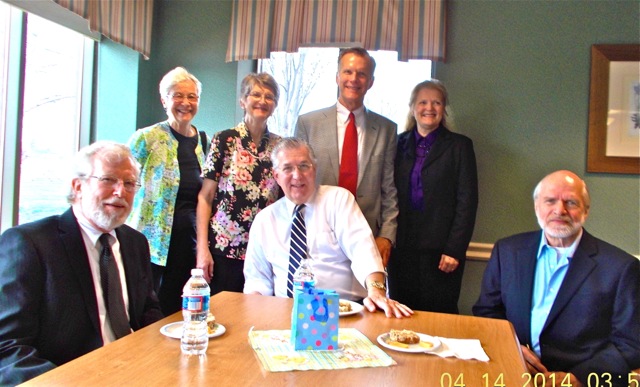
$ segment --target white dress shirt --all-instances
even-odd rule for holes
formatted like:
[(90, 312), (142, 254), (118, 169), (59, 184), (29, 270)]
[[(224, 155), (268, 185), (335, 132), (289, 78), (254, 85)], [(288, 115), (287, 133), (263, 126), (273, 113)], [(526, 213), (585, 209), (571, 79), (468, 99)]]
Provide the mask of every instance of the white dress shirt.
[[(104, 301), (99, 262), (102, 246), (98, 239), (102, 234), (102, 232), (94, 228), (82, 214), (74, 208), (73, 210), (80, 227), (86, 250), (92, 275), (98, 309), (103, 341), (105, 345), (116, 340), (116, 339), (107, 316), (106, 306)], [(120, 251), (120, 245), (114, 229), (109, 233), (115, 241), (111, 246), (114, 258), (116, 262), (119, 273), (127, 319), (129, 319), (129, 310), (128, 293), (126, 279), (122, 258)]]
[[(308, 252), (316, 279), (316, 288), (332, 289), (338, 292), (341, 298), (352, 300), (358, 300), (366, 297), (365, 280), (371, 273), (378, 272), (384, 273), (382, 261), (370, 228), (367, 222), (350, 192), (340, 187), (320, 185), (306, 204), (304, 215), (307, 233)], [(287, 283), (292, 219), (295, 204), (284, 197), (257, 214), (250, 230), (249, 241), (244, 266), (244, 274), (245, 278), (244, 293), (260, 292), (260, 294), (287, 297)]]

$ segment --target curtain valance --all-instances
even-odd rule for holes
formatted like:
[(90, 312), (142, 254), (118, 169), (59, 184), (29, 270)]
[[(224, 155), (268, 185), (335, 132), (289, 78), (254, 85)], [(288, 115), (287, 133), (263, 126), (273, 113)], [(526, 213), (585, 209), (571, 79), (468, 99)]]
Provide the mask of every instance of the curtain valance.
[(445, 61), (446, 5), (444, 0), (241, 0), (234, 0), (232, 17), (226, 61), (267, 58), (272, 51), (296, 52), (300, 46), (318, 46), (356, 44), (370, 50), (384, 50), (397, 51), (400, 60), (417, 59), (427, 59), (437, 61)]
[(150, 55), (153, 12), (153, 6), (154, 0), (110, 0), (106, 1), (86, 0), (52, 0), (60, 5), (88, 20), (90, 29), (98, 32), (110, 39), (140, 52), (147, 60)]

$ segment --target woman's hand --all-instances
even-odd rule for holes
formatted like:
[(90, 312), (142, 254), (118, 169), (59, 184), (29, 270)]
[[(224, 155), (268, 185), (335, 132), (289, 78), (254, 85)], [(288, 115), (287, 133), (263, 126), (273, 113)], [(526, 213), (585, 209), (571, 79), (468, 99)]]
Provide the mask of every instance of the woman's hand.
[(457, 259), (454, 258), (444, 254), (442, 254), (438, 269), (446, 273), (450, 273), (454, 271), (458, 268), (459, 263)]
[(376, 237), (375, 239), (376, 245), (382, 258), (383, 267), (385, 267), (386, 269), (388, 263), (391, 252), (392, 245), (390, 240), (386, 238), (382, 237)]
[(209, 224), (212, 212), (212, 203), (216, 193), (218, 185), (216, 181), (204, 177), (202, 187), (198, 195), (198, 202), (196, 210), (196, 229), (197, 233), (196, 254), (196, 268), (203, 268), (204, 276), (207, 282), (210, 282), (213, 276), (213, 270), (214, 264), (209, 247)]
[(214, 268), (214, 264), (212, 256), (208, 248), (204, 249), (198, 249), (196, 255), (196, 268), (199, 268), (203, 270), (205, 280), (210, 283), (213, 276)]

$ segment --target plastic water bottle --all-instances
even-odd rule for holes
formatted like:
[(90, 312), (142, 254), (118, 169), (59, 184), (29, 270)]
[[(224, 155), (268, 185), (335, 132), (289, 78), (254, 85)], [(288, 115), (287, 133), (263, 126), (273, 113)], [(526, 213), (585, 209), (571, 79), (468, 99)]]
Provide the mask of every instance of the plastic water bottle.
[(294, 292), (299, 289), (313, 288), (315, 286), (316, 282), (315, 276), (312, 270), (311, 261), (308, 257), (301, 260), (300, 265), (295, 272), (293, 278)]
[(202, 269), (192, 269), (190, 278), (183, 288), (182, 311), (184, 321), (183, 326), (183, 331), (181, 339), (181, 349), (183, 354), (192, 355), (204, 355), (208, 347), (208, 332), (206, 319), (209, 311), (210, 289), (208, 284), (204, 278)]

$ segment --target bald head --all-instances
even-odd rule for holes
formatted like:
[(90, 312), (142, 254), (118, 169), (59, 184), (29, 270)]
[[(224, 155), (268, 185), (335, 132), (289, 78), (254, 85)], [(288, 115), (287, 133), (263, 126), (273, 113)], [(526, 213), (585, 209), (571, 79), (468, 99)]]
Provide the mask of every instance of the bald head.
[(548, 184), (564, 184), (572, 186), (581, 193), (581, 195), (587, 209), (590, 207), (590, 196), (585, 182), (573, 172), (566, 170), (559, 170), (546, 175), (536, 186), (533, 193), (534, 202), (538, 196), (543, 185)]

